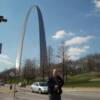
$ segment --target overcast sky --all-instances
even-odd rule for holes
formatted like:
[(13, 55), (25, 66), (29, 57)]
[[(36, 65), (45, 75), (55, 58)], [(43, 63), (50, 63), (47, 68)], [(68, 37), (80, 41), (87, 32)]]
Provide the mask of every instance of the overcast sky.
[[(3, 45), (3, 50), (1, 55), (0, 56), (0, 71), (7, 69), (13, 66), (15, 66), (16, 56), (20, 33), (22, 32), (22, 29), (25, 16), (29, 8), (33, 5), (39, 5), (40, 8), (43, 15), (44, 22), (45, 26), (46, 36), (47, 45), (51, 45), (53, 47), (55, 54), (61, 41), (64, 40), (65, 46), (68, 46), (68, 50), (67, 52), (69, 56), (69, 59), (75, 60), (79, 58), (89, 54), (100, 53), (100, 48), (99, 44), (100, 40), (100, 0), (0, 0), (0, 15), (4, 15), (8, 20), (8, 22), (6, 23), (0, 23), (0, 41)], [(37, 13), (35, 9), (33, 9), (28, 22), (27, 29), (25, 37), (23, 55), (23, 60), (24, 60), (28, 58), (34, 59), (32, 58), (39, 58), (39, 35), (38, 26)]]

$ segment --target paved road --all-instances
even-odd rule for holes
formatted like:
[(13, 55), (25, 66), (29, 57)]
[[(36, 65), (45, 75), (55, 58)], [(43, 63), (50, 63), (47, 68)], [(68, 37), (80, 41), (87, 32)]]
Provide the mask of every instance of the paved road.
[[(62, 95), (62, 100), (100, 100), (100, 92), (86, 92), (72, 91), (64, 91)], [(30, 89), (19, 89), (19, 92), (16, 93), (16, 99), (15, 100), (43, 100), (48, 100), (48, 95), (43, 95), (35, 93), (31, 93)], [(8, 91), (10, 92), (5, 92), (5, 93), (1, 91), (0, 92), (0, 100), (13, 100), (13, 92), (12, 92)]]
[(96, 92), (98, 93), (94, 92), (90, 93), (91, 92), (77, 92), (73, 91), (75, 92), (64, 92), (62, 96), (64, 98), (61, 100), (100, 100), (100, 93)]

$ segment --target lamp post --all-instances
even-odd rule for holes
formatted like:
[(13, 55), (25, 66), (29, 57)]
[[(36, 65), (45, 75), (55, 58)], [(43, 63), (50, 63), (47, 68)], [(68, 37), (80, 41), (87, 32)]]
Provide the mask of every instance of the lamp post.
[[(4, 16), (0, 16), (0, 23), (3, 22), (7, 22), (7, 19), (4, 18)], [(0, 43), (0, 55), (2, 51), (2, 43)]]
[(2, 52), (2, 43), (0, 43), (0, 55)]
[(3, 22), (7, 22), (7, 19), (4, 18), (4, 16), (0, 16), (0, 23)]

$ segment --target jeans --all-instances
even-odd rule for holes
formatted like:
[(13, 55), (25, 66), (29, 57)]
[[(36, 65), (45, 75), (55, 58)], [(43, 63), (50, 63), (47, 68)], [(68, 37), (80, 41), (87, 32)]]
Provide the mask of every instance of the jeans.
[(49, 94), (49, 100), (61, 100), (61, 95), (56, 93), (52, 93), (54, 94)]

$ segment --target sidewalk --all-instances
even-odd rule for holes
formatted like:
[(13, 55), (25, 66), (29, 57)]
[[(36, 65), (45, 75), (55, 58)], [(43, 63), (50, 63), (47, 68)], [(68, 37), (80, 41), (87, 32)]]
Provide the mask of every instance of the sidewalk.
[(92, 88), (88, 87), (89, 88), (83, 87), (77, 87), (73, 88), (75, 87), (71, 88), (65, 88), (64, 86), (63, 91), (67, 91), (65, 92), (69, 91), (68, 92), (74, 91), (81, 92), (100, 92), (100, 88), (90, 87)]
[(9, 87), (0, 87), (0, 93), (6, 93), (6, 94), (14, 92), (12, 91), (14, 90), (10, 90)]

